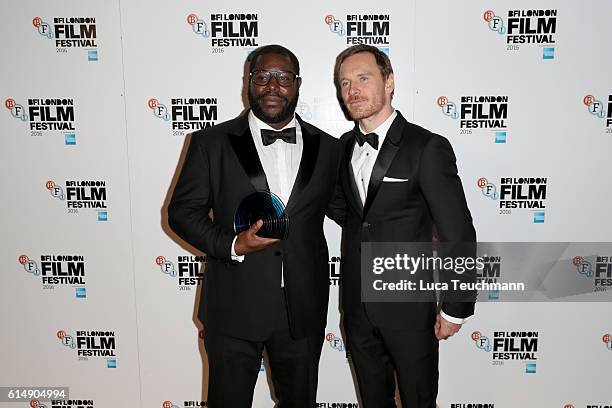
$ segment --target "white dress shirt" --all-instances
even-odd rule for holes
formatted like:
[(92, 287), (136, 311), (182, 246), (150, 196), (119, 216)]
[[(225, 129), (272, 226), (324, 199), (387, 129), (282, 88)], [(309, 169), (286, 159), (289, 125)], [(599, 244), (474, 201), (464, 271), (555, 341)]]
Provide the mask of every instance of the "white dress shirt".
[[(274, 129), (258, 118), (257, 118), (251, 110), (248, 115), (248, 119), (250, 131), (271, 192), (279, 196), (285, 205), (287, 205), (298, 171), (301, 160), (303, 148), (303, 143), (301, 127), (295, 117), (285, 126), (281, 129)], [(282, 140), (277, 140), (270, 145), (264, 146), (261, 135), (261, 129), (267, 129), (277, 131), (292, 127), (296, 127), (296, 144), (287, 143)], [(233, 241), (231, 251), (232, 259), (241, 262), (244, 260), (244, 255), (238, 256), (235, 251), (236, 236)], [(281, 286), (284, 286), (284, 282), (283, 275), (281, 275)]]
[[(255, 116), (251, 110), (248, 117), (250, 129), (260, 161), (266, 176), (270, 191), (279, 196), (285, 205), (287, 204), (297, 175), (302, 155), (303, 147), (303, 142), (301, 129), (299, 124), (295, 117), (286, 126), (281, 129), (274, 129)], [(261, 135), (261, 130), (265, 129), (278, 131), (292, 127), (296, 127), (296, 144), (287, 143), (282, 140), (277, 140), (272, 144), (264, 147)]]
[[(373, 168), (383, 143), (386, 138), (388, 131), (397, 115), (395, 109), (387, 119), (371, 132), (367, 132), (360, 126), (359, 130), (364, 134), (371, 133), (376, 133), (378, 136), (378, 150), (373, 148), (369, 143), (365, 143), (361, 146), (356, 142), (352, 154), (351, 163), (355, 180), (361, 200), (362, 204), (365, 204), (369, 184)], [(440, 310), (440, 315), (449, 322), (457, 324), (462, 324), (472, 316), (463, 319), (450, 316)]]
[(360, 130), (363, 134), (374, 133), (378, 134), (378, 150), (374, 149), (369, 143), (365, 143), (361, 146), (356, 142), (352, 154), (351, 163), (355, 180), (362, 203), (365, 204), (367, 193), (372, 171), (380, 150), (380, 148), (393, 121), (398, 113), (394, 110), (390, 116), (381, 124), (371, 132), (365, 132), (360, 125)]

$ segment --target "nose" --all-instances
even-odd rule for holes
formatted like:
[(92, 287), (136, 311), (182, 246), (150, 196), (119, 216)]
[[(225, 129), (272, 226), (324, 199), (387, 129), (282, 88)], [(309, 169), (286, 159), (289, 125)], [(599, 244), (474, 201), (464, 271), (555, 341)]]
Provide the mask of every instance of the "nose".
[(350, 83), (348, 87), (348, 94), (351, 95), (355, 95), (359, 93), (359, 88), (355, 85), (357, 84)]
[(266, 86), (267, 89), (275, 90), (279, 90), (280, 86), (276, 77), (277, 76), (271, 76), (271, 77)]

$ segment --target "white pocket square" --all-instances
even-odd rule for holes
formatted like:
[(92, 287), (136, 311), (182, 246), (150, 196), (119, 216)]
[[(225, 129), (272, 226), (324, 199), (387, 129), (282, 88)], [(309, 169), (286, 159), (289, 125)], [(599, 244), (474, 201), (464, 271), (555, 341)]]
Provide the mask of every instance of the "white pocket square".
[(388, 177), (385, 176), (382, 181), (385, 182), (407, 182), (409, 179), (396, 178)]

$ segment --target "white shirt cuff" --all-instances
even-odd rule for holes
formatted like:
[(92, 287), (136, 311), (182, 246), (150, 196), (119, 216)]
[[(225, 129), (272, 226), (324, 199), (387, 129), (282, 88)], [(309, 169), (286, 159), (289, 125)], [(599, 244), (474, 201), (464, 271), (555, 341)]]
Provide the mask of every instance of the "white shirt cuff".
[(465, 318), (458, 318), (447, 315), (444, 311), (440, 310), (440, 315), (446, 320), (452, 323), (457, 324), (463, 324), (468, 320), (474, 316), (472, 315)]
[(234, 261), (243, 262), (244, 260), (244, 255), (237, 255), (235, 251), (235, 244), (238, 236), (236, 235), (233, 240), (232, 242), (231, 249), (231, 259)]

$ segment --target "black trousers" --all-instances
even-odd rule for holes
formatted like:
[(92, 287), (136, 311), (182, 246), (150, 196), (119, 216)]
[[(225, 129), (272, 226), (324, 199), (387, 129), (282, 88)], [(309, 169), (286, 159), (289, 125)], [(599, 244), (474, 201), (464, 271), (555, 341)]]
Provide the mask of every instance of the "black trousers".
[(438, 388), (438, 343), (433, 328), (418, 331), (409, 329), (403, 330), (375, 327), (368, 319), (364, 309), (359, 313), (344, 317), (344, 323), (347, 340), (347, 347), (354, 367), (363, 408), (383, 408), (396, 407), (394, 396), (396, 387), (395, 374), (397, 375), (397, 383), (403, 408), (436, 408), (436, 400)]
[(252, 406), (254, 389), (259, 373), (263, 349), (267, 350), (276, 397), (279, 401), (278, 408), (312, 408), (316, 406), (316, 398), (319, 362), (324, 336), (323, 329), (320, 334), (296, 340), (291, 336), (285, 300), (284, 292), (279, 288), (279, 313), (277, 329), (264, 341), (252, 341), (206, 332), (205, 337), (205, 347), (207, 352), (209, 368), (208, 389), (208, 406), (212, 408), (247, 408)]

